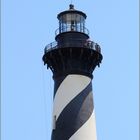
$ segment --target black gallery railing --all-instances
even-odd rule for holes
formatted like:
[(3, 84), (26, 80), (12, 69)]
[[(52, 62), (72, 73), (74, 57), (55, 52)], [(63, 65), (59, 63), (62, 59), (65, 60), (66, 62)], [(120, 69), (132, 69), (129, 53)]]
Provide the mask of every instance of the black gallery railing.
[(85, 41), (86, 40), (82, 41), (84, 40), (73, 39), (69, 39), (71, 40), (59, 43), (55, 41), (47, 45), (46, 46), (44, 50), (45, 54), (46, 53), (54, 49), (60, 48), (71, 47), (80, 47), (89, 48), (94, 50), (100, 53), (101, 53), (101, 49), (99, 45), (98, 44), (94, 42), (89, 40)]

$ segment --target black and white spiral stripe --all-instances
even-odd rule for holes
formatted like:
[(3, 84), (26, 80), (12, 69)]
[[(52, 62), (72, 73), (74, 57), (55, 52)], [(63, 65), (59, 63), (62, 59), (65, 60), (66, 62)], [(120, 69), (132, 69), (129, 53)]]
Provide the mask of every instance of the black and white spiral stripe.
[(65, 77), (61, 77), (60, 79), (55, 80), (55, 92), (54, 96), (53, 113), (53, 123), (52, 140), (96, 140), (96, 129), (95, 118), (93, 102), (92, 87), (91, 79), (89, 77), (81, 75), (72, 74)]

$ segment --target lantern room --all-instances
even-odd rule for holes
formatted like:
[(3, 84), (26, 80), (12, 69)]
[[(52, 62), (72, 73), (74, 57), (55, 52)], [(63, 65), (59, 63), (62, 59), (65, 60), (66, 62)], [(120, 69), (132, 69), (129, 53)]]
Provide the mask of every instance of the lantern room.
[(58, 17), (59, 23), (59, 27), (56, 31), (56, 35), (60, 34), (61, 33), (74, 31), (72, 32), (79, 32), (87, 34), (89, 34), (87, 29), (85, 28), (85, 24), (86, 14), (80, 11), (74, 9), (74, 5), (70, 4), (69, 6), (69, 10), (64, 11), (58, 14), (57, 19)]

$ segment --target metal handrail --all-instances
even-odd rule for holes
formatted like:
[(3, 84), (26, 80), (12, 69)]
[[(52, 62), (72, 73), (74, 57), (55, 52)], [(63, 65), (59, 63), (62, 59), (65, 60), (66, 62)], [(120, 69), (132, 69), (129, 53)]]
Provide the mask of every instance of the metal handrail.
[(69, 25), (69, 26), (61, 28), (56, 29), (55, 34), (56, 36), (61, 33), (73, 31), (76, 32), (86, 33), (85, 34), (89, 35), (89, 30), (85, 27), (80, 26), (82, 27), (78, 26), (78, 27), (70, 25)]
[[(78, 45), (80, 44), (81, 47), (88, 48), (92, 49), (100, 53), (101, 53), (101, 49), (99, 45), (96, 43), (92, 41), (88, 40), (83, 42), (83, 41), (84, 40), (73, 39), (73, 41), (78, 41), (76, 42), (78, 43), (74, 42), (74, 44), (79, 44)], [(69, 44), (69, 42), (65, 42), (60, 45), (62, 46), (58, 45), (59, 44), (55, 41), (47, 45), (46, 46), (44, 50), (45, 54), (46, 53), (52, 50), (59, 48), (66, 48), (67, 44)], [(77, 45), (73, 46), (69, 46), (71, 47), (75, 47)], [(82, 42), (80, 42), (81, 40)]]
[(45, 53), (53, 49), (57, 48), (57, 44), (59, 44), (55, 41), (47, 45), (46, 46), (44, 50)]

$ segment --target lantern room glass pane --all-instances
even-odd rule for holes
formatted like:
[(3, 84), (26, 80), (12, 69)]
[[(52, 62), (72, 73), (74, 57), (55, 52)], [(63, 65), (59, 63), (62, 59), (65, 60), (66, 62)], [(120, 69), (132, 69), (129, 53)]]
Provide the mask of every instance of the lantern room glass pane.
[(70, 13), (63, 15), (60, 17), (60, 21), (64, 23), (68, 23), (72, 21), (73, 20), (74, 21), (81, 22), (85, 20), (85, 18), (81, 15), (73, 13)]
[(84, 32), (84, 27), (85, 29), (84, 25), (85, 27), (85, 19), (82, 15), (74, 13), (69, 13), (62, 15), (59, 19), (59, 31), (60, 33), (69, 31), (73, 31)]

